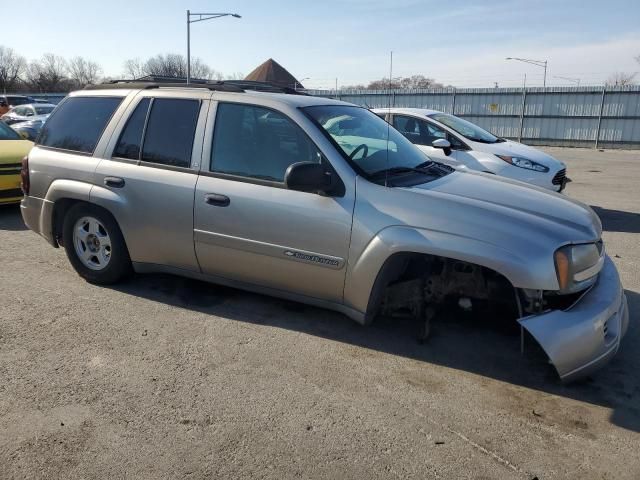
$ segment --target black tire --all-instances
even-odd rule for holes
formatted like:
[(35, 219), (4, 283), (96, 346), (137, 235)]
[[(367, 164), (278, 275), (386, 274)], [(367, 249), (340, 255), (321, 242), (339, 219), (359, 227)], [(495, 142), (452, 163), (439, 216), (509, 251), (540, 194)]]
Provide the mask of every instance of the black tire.
[[(128, 250), (121, 231), (117, 223), (111, 214), (105, 210), (89, 204), (79, 203), (69, 209), (64, 218), (63, 227), (63, 243), (68, 259), (78, 274), (88, 282), (101, 285), (113, 284), (130, 275), (132, 268)], [(80, 258), (74, 240), (73, 231), (76, 223), (84, 217), (91, 217), (98, 221), (106, 232), (110, 240), (109, 258), (105, 266), (100, 269), (93, 269), (86, 266)]]

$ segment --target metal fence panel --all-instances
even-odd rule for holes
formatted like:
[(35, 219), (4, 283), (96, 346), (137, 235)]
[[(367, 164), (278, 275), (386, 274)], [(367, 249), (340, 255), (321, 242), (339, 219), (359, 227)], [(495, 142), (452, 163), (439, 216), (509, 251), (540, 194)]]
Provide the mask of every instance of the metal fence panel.
[(336, 98), (370, 108), (376, 108), (389, 106), (426, 108), (457, 114), (502, 137), (511, 138), (538, 145), (584, 146), (614, 148), (640, 148), (640, 86), (612, 87), (595, 87), (575, 87), (519, 88), (451, 89), (379, 91), (367, 90), (339, 91), (307, 91), (314, 95)]
[(520, 121), (518, 117), (502, 117), (498, 116), (482, 117), (466, 116), (463, 118), (491, 132), (500, 137), (509, 138), (519, 138)]

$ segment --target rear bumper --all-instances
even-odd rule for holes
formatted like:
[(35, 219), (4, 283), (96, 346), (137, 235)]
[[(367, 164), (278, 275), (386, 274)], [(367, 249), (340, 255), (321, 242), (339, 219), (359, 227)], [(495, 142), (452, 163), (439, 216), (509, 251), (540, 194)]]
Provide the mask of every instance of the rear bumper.
[(30, 196), (25, 196), (21, 202), (21, 215), (26, 226), (31, 230), (45, 238), (53, 246), (58, 247), (53, 237), (52, 224), (53, 203), (46, 200)]
[(615, 266), (609, 257), (606, 257), (604, 266), (595, 285), (575, 304), (567, 310), (557, 310), (520, 319), (521, 324), (536, 339), (555, 367), (562, 381), (572, 381), (590, 374), (605, 365), (617, 352), (629, 325), (629, 315), (626, 297)]

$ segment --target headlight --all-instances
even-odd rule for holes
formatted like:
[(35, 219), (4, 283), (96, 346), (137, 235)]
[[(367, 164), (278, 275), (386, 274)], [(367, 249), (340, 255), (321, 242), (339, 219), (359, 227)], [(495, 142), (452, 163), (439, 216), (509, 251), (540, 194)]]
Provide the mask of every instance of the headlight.
[(583, 289), (593, 284), (604, 263), (604, 249), (601, 241), (595, 243), (575, 245), (568, 245), (557, 250), (554, 255), (556, 271), (559, 286), (562, 293), (572, 293)]
[(548, 172), (549, 168), (545, 166), (531, 160), (522, 157), (512, 156), (496, 155), (497, 157), (506, 162), (515, 166), (526, 169), (541, 172)]

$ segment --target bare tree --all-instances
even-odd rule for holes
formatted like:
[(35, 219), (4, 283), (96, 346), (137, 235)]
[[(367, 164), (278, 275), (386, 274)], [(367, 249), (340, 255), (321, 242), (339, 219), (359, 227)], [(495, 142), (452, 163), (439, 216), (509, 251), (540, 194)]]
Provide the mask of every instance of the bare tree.
[(609, 77), (606, 82), (606, 86), (624, 86), (631, 85), (635, 84), (635, 78), (637, 73), (616, 72)]
[(244, 80), (244, 79), (246, 75), (241, 72), (234, 72), (226, 76), (226, 79), (229, 80)]
[(443, 84), (436, 82), (433, 78), (428, 78), (422, 75), (413, 75), (409, 77), (384, 78), (370, 82), (366, 88), (370, 90), (405, 89), (432, 88), (442, 88)]
[(138, 58), (134, 59), (129, 59), (124, 62), (124, 76), (128, 79), (136, 79), (147, 75), (145, 68), (145, 63)]
[(0, 88), (4, 94), (9, 90), (15, 89), (20, 79), (26, 68), (26, 62), (25, 58), (15, 53), (13, 49), (4, 46), (0, 46)]
[(147, 75), (163, 76), (168, 77), (186, 77), (186, 60), (182, 55), (176, 54), (159, 54), (148, 59), (145, 63), (145, 70)]
[[(143, 62), (139, 59), (135, 59), (127, 60), (124, 65), (126, 76), (133, 79), (143, 77), (148, 75), (168, 77), (185, 78), (187, 73), (187, 62), (185, 56), (178, 54), (159, 54)], [(222, 75), (205, 64), (198, 58), (191, 60), (191, 77), (201, 79), (222, 79)]]
[(428, 78), (422, 75), (412, 75), (412, 76), (399, 79), (401, 88), (406, 89), (429, 88), (442, 88), (443, 85), (437, 82), (433, 78)]
[(80, 88), (90, 84), (95, 84), (98, 80), (102, 72), (101, 67), (96, 63), (78, 56), (69, 61), (69, 76), (73, 83), (75, 88)]
[(58, 56), (51, 53), (45, 53), (40, 60), (33, 61), (28, 65), (26, 77), (31, 87), (42, 92), (53, 92), (66, 90), (69, 87), (66, 76), (68, 68), (66, 61), (63, 57)]

